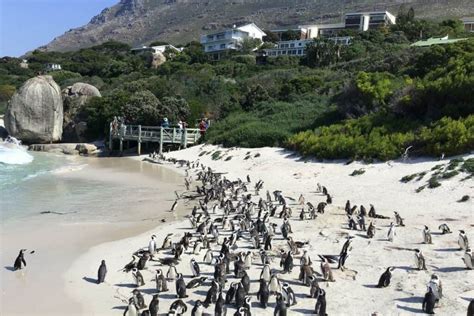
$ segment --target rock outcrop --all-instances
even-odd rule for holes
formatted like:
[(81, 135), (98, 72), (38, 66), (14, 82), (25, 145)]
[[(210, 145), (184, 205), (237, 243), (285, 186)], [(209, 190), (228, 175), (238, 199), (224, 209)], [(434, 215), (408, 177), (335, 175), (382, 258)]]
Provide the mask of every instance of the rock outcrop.
[(34, 144), (29, 146), (27, 150), (33, 151), (37, 151), (53, 153), (57, 153), (69, 155), (95, 155), (99, 153), (98, 148), (93, 144), (82, 143), (78, 144), (72, 143), (63, 143), (59, 144)]
[(82, 109), (89, 99), (93, 97), (101, 97), (100, 91), (92, 85), (84, 83), (75, 83), (75, 84), (64, 89), (62, 92), (64, 108), (64, 124), (62, 140), (66, 142), (82, 142), (86, 141), (85, 134), (87, 127), (87, 118), (82, 115)]
[(152, 54), (151, 68), (154, 69), (156, 69), (161, 65), (166, 62), (166, 58), (161, 52), (157, 52)]
[(11, 135), (21, 140), (25, 143), (42, 143), (55, 142), (61, 140), (63, 125), (63, 105), (60, 88), (56, 83), (51, 76), (38, 76), (28, 80), (24, 84), (13, 96), (8, 105), (5, 117), (5, 127)]

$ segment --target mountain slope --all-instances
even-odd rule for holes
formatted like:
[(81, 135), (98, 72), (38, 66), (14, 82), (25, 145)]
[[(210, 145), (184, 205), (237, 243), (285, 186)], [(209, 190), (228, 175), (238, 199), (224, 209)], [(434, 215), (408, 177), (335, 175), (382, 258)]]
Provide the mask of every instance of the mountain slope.
[(121, 0), (118, 4), (105, 9), (85, 26), (73, 29), (60, 36), (40, 49), (51, 51), (70, 51), (99, 44), (109, 40), (115, 40), (135, 45), (146, 44), (154, 40), (162, 40), (177, 44), (183, 44), (193, 40), (198, 40), (200, 34), (213, 30), (231, 26), (236, 23), (253, 21), (263, 28), (282, 28), (303, 23), (336, 21), (341, 19), (341, 13), (352, 11), (371, 10), (388, 10), (396, 14), (401, 4), (414, 7), (416, 12), (417, 16), (434, 18), (445, 17), (457, 17), (469, 15), (474, 13), (474, 1), (469, 0), (313, 0)]

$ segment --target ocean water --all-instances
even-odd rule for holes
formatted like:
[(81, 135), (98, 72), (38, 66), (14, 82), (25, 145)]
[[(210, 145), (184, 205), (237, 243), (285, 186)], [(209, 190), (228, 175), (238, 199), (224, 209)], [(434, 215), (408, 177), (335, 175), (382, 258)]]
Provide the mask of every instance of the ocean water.
[[(22, 147), (11, 143), (2, 143), (0, 147), (0, 217), (3, 223), (15, 224), (26, 219), (51, 220), (59, 220), (72, 223), (86, 221), (99, 222), (139, 221), (155, 216), (154, 212), (158, 207), (156, 201), (166, 199), (174, 193), (168, 189), (182, 182), (177, 174), (160, 167), (121, 158), (88, 158), (27, 151)], [(165, 202), (161, 207), (169, 207)]]

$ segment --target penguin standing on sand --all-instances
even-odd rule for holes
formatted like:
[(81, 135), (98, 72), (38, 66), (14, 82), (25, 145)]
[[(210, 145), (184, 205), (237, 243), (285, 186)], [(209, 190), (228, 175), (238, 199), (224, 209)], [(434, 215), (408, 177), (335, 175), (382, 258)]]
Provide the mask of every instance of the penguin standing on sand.
[(393, 223), (394, 222), (390, 223), (389, 232), (388, 230), (387, 237), (388, 241), (393, 242), (394, 238), (395, 235), (396, 237), (395, 224)]
[(287, 307), (286, 303), (283, 298), (282, 294), (278, 293), (276, 299), (276, 303), (274, 312), (274, 316), (287, 316)]
[(261, 281), (262, 279), (266, 282), (270, 282), (271, 277), (271, 273), (270, 266), (267, 264), (265, 264), (260, 275), (260, 277)]
[(371, 222), (370, 221), (367, 231), (367, 237), (369, 238), (373, 238), (375, 235), (375, 225)]
[(288, 283), (284, 283), (282, 287), (282, 293), (284, 300), (287, 304), (287, 306), (292, 306), (297, 304), (296, 297), (294, 292)]
[(422, 305), (422, 309), (425, 313), (430, 314), (435, 314), (434, 311), (433, 312), (436, 302), (436, 298), (431, 288), (428, 288), (428, 291), (425, 295)]
[(441, 231), (441, 232), (444, 236), (444, 234), (452, 233), (448, 225), (444, 223), (442, 224), (438, 227)]
[(288, 251), (287, 255), (284, 261), (284, 267), (283, 272), (286, 273), (291, 273), (293, 269), (294, 266), (293, 257), (291, 253), (291, 251)]
[(26, 262), (24, 258), (24, 252), (27, 250), (25, 249), (21, 249), (14, 263), (14, 271), (22, 269), (24, 267), (26, 267)]
[(309, 277), (310, 281), (310, 292), (309, 297), (312, 298), (316, 298), (320, 287), (318, 282), (316, 276), (311, 276)]
[(178, 299), (171, 304), (170, 309), (168, 315), (182, 315), (187, 312), (187, 305), (180, 299)]
[(415, 264), (418, 270), (427, 270), (426, 266), (426, 262), (423, 254), (420, 249), (415, 249)]
[(171, 264), (167, 272), (166, 278), (169, 280), (175, 280), (178, 274), (177, 271), (176, 267), (172, 264)]
[(198, 264), (194, 258), (192, 258), (190, 262), (190, 266), (193, 277), (199, 277), (200, 275), (200, 268)]
[(150, 253), (152, 257), (153, 257), (153, 256), (156, 252), (157, 247), (156, 246), (156, 235), (152, 235), (151, 238), (151, 239), (148, 246), (148, 250)]
[(462, 258), (465, 264), (467, 269), (472, 270), (474, 269), (474, 262), (471, 249), (469, 248), (467, 248), (464, 254), (463, 258)]
[(138, 309), (143, 309), (147, 307), (145, 303), (143, 295), (141, 294), (139, 290), (135, 289), (132, 292), (135, 304)]
[(149, 307), (150, 316), (158, 316), (159, 306), (159, 301), (158, 294), (154, 294), (156, 295), (153, 295), (152, 301), (150, 302)]
[(222, 291), (220, 291), (217, 298), (214, 311), (214, 315), (217, 316), (225, 316), (227, 311), (225, 306), (224, 304), (225, 302)]
[(233, 300), (234, 300), (236, 292), (237, 292), (238, 284), (239, 283), (231, 283), (229, 287), (229, 289), (226, 294), (225, 300), (225, 304), (232, 304)]
[(245, 290), (245, 289), (241, 283), (239, 283), (235, 294), (235, 305), (238, 309), (239, 308), (243, 306), (245, 302), (245, 298), (247, 294)]
[(247, 273), (244, 271), (243, 277), (241, 279), (241, 283), (245, 290), (246, 294), (248, 294), (250, 289), (250, 279)]
[(322, 289), (320, 288), (316, 296), (317, 296), (316, 299), (317, 299), (315, 307), (315, 314), (318, 316), (326, 316), (326, 292)]
[(272, 294), (273, 295), (281, 292), (281, 286), (278, 278), (276, 274), (273, 274), (271, 277), (269, 286), (270, 294)]
[(184, 298), (188, 297), (186, 294), (186, 286), (182, 273), (178, 274), (176, 282), (176, 293), (178, 298)]
[(103, 260), (102, 259), (101, 264), (98, 270), (98, 277), (97, 282), (98, 284), (103, 283), (105, 282), (105, 278), (107, 273), (107, 268), (105, 262), (105, 260)]
[(458, 245), (459, 245), (461, 250), (463, 250), (469, 248), (469, 243), (468, 238), (464, 230), (460, 230), (459, 232), (458, 241)]
[(135, 286), (138, 287), (145, 285), (145, 282), (143, 276), (140, 271), (136, 268), (132, 269), (132, 275)]
[(268, 304), (269, 296), (270, 294), (267, 282), (263, 279), (260, 279), (260, 285), (259, 290), (257, 293), (257, 298), (260, 302), (260, 304), (262, 308), (266, 308)]
[(391, 272), (392, 268), (390, 267), (389, 266), (383, 274), (382, 274), (380, 278), (377, 286), (378, 288), (387, 287), (390, 285), (391, 277), (392, 276)]
[(204, 308), (202, 302), (199, 300), (197, 300), (191, 312), (191, 316), (202, 316), (204, 312)]
[(211, 264), (213, 257), (212, 253), (212, 249), (208, 249), (203, 259), (204, 262), (208, 264)]
[(161, 269), (157, 269), (159, 270), (156, 270), (156, 277), (155, 275), (156, 286), (157, 292), (164, 292), (168, 291), (167, 282), (165, 278)]
[(430, 231), (428, 227), (428, 226), (425, 225), (423, 231), (423, 242), (426, 244), (432, 244), (432, 236)]
[(147, 262), (150, 258), (150, 254), (147, 252), (145, 252), (139, 260), (137, 265), (137, 269), (140, 270), (144, 270)]
[(129, 299), (129, 301), (128, 305), (125, 310), (123, 314), (123, 316), (138, 316), (138, 311), (133, 297)]
[(162, 249), (167, 249), (171, 248), (172, 244), (171, 237), (173, 234), (174, 233), (169, 233), (165, 238), (162, 245)]
[(321, 270), (323, 277), (324, 280), (327, 281), (334, 282), (334, 278), (333, 275), (332, 270), (327, 259), (325, 257), (321, 263)]

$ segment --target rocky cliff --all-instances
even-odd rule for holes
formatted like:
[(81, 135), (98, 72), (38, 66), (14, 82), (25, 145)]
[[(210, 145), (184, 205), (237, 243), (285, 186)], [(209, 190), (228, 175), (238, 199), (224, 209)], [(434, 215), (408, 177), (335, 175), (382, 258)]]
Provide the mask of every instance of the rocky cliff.
[(147, 44), (154, 40), (161, 40), (168, 41), (174, 44), (183, 44), (193, 40), (199, 40), (199, 35), (214, 29), (229, 27), (236, 23), (253, 21), (263, 28), (282, 28), (303, 23), (313, 23), (337, 21), (341, 19), (341, 13), (352, 11), (371, 10), (388, 10), (396, 14), (401, 4), (414, 7), (418, 17), (456, 17), (474, 14), (474, 1), (470, 0), (320, 0), (122, 0), (117, 4), (104, 10), (86, 25), (69, 31), (55, 39), (41, 49), (56, 51), (70, 51), (99, 44), (109, 40), (116, 40), (135, 45)]

